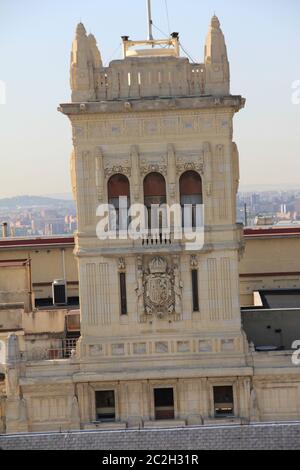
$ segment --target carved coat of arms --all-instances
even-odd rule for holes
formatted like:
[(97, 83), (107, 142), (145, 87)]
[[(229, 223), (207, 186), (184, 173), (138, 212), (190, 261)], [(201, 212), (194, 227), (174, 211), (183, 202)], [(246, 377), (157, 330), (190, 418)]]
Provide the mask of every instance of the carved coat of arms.
[(178, 266), (176, 264), (172, 269), (168, 267), (167, 260), (160, 256), (155, 256), (148, 264), (148, 266), (144, 271), (140, 263), (138, 270), (138, 285), (136, 290), (139, 300), (139, 310), (141, 315), (155, 315), (162, 318), (164, 316), (175, 313), (179, 313), (177, 308), (181, 294), (181, 282), (179, 278)]
[(155, 313), (159, 316), (174, 312), (174, 298), (172, 286), (171, 273), (168, 272), (166, 259), (156, 255), (149, 264), (149, 271), (145, 277), (145, 294), (144, 298), (145, 306), (145, 313), (150, 314)]

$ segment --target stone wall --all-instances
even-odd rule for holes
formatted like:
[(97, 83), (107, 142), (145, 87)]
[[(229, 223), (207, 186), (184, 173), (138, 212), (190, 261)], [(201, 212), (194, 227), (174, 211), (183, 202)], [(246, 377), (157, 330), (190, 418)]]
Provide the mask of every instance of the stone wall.
[(181, 450), (238, 449), (300, 449), (300, 422), (282, 424), (276, 423), (264, 424), (220, 426), (206, 426), (190, 428), (135, 430), (111, 431), (83, 431), (67, 433), (31, 433), (0, 436), (0, 448), (4, 450), (17, 449), (33, 450), (38, 449), (49, 450), (78, 449), (111, 450), (166, 450), (170, 449)]

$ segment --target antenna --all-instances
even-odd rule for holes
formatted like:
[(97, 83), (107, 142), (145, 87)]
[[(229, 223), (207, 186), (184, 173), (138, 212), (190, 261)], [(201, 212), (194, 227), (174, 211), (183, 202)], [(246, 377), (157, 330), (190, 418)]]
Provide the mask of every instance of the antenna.
[(147, 5), (148, 23), (148, 40), (153, 40), (152, 25), (151, 8), (151, 0), (147, 0)]

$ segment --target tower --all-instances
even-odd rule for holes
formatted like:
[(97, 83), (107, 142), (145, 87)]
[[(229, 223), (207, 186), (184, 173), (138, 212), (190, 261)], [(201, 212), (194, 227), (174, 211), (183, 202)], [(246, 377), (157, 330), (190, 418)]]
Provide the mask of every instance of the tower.
[[(60, 110), (69, 117), (72, 125), (74, 149), (71, 160), (73, 189), (76, 196), (78, 219), (75, 253), (78, 261), (80, 289), (81, 335), (77, 350), (80, 372), (77, 387), (79, 405), (84, 425), (96, 419), (100, 422), (110, 420), (133, 426), (172, 419), (189, 424), (198, 424), (219, 417), (234, 419), (249, 418), (250, 382), (251, 373), (246, 363), (247, 344), (241, 326), (238, 279), (238, 257), (242, 247), (241, 227), (236, 224), (236, 196), (239, 178), (237, 145), (232, 141), (232, 125), (234, 114), (244, 106), (244, 98), (229, 94), (229, 66), (224, 38), (218, 18), (213, 16), (206, 40), (204, 63), (190, 63), (188, 59), (180, 56), (179, 35), (175, 33), (165, 40), (131, 41), (127, 35), (123, 37), (123, 59), (113, 61), (105, 68), (93, 36), (87, 36), (83, 24), (78, 25), (71, 55), (71, 76), (72, 102), (60, 105)], [(180, 220), (185, 220), (193, 232), (198, 206), (203, 207), (203, 245), (188, 243), (185, 236), (175, 238), (173, 224), (169, 234), (162, 230), (163, 209), (155, 216), (150, 207), (169, 207), (175, 204), (189, 208)], [(126, 211), (134, 204), (142, 204), (145, 208), (145, 220), (157, 223), (155, 232), (144, 231), (143, 236), (128, 236), (127, 228), (134, 217)], [(110, 205), (107, 211), (116, 234), (115, 238), (101, 238), (97, 229), (106, 204)]]

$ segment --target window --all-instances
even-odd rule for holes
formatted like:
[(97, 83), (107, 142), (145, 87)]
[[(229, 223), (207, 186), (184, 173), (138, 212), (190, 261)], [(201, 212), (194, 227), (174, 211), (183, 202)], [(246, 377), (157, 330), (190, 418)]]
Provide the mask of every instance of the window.
[(174, 419), (174, 395), (173, 388), (155, 388), (154, 391), (154, 398), (155, 418), (156, 420), (167, 419)]
[(96, 419), (102, 421), (115, 421), (115, 394), (113, 390), (104, 390), (102, 391), (96, 391), (95, 395), (96, 403)]
[(110, 221), (112, 228), (116, 228), (116, 230), (126, 230), (128, 226), (128, 211), (130, 203), (130, 186), (128, 178), (124, 175), (120, 174), (114, 174), (108, 181), (108, 203), (114, 206), (115, 212), (115, 221), (111, 214)]
[(215, 417), (220, 417), (233, 416), (234, 412), (233, 393), (233, 386), (214, 386), (213, 389), (214, 403), (214, 407)]
[(201, 222), (196, 219), (199, 217), (199, 209), (197, 209), (197, 205), (202, 204), (202, 183), (200, 175), (194, 171), (185, 171), (181, 176), (179, 181), (180, 197), (180, 203), (182, 210), (182, 223), (187, 227), (196, 227), (196, 222)]
[[(148, 217), (148, 228), (157, 228), (161, 229), (163, 225), (162, 215), (162, 211), (154, 210), (160, 208), (158, 207), (166, 203), (166, 185), (164, 177), (160, 173), (152, 172), (147, 175), (144, 179), (143, 187), (144, 189), (144, 205), (146, 206)], [(151, 206), (154, 206), (152, 210), (152, 215), (151, 212)]]
[(127, 306), (126, 287), (126, 276), (125, 272), (121, 272), (119, 273), (120, 291), (120, 297), (121, 311), (121, 315), (126, 315), (127, 313)]
[(198, 286), (198, 270), (196, 269), (192, 269), (191, 273), (192, 279), (192, 292), (193, 310), (194, 312), (199, 311), (199, 305)]

